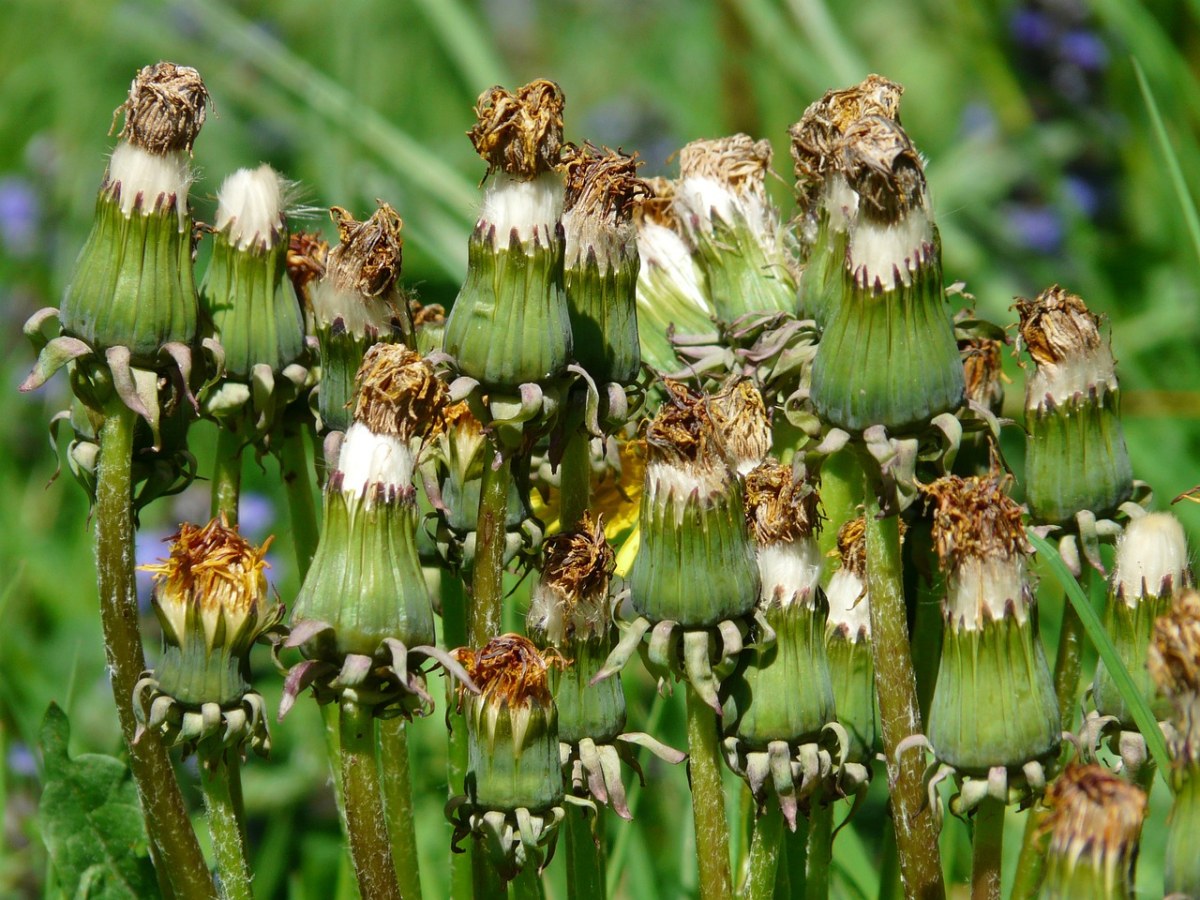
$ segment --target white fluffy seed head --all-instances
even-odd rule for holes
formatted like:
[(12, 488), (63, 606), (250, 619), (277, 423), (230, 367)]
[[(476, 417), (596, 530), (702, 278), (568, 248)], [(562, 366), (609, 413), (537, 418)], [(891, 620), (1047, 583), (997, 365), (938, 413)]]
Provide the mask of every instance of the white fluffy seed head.
[(986, 622), (999, 620), (1009, 615), (1022, 625), (1026, 622), (1032, 597), (1026, 576), (1024, 555), (1019, 554), (1012, 556), (964, 556), (947, 576), (946, 587), (945, 612), (957, 629), (968, 631), (980, 630)]
[(826, 592), (829, 605), (828, 624), (829, 629), (839, 628), (845, 630), (852, 640), (862, 638), (869, 639), (871, 632), (869, 599), (865, 585), (859, 576), (844, 566), (832, 574)]
[(365, 424), (356, 422), (347, 430), (341, 446), (338, 469), (342, 474), (342, 490), (360, 497), (371, 495), (371, 486), (379, 485), (386, 489), (403, 493), (411, 489), (414, 467), (414, 458), (411, 448), (396, 436), (373, 433)]
[(544, 246), (548, 246), (554, 237), (562, 215), (564, 192), (561, 177), (552, 172), (546, 172), (526, 181), (498, 170), (485, 187), (479, 218), (480, 225), (494, 226), (498, 248), (508, 248), (511, 233), (515, 231), (522, 243), (531, 242), (536, 235)]
[(1175, 592), (1192, 583), (1185, 532), (1179, 520), (1169, 512), (1154, 512), (1130, 521), (1118, 543), (1112, 585), (1113, 594), (1133, 608), (1147, 595), (1161, 597)]
[(873, 285), (878, 278), (885, 289), (893, 289), (900, 284), (908, 285), (912, 283), (912, 278), (933, 240), (932, 222), (923, 208), (918, 207), (910, 210), (904, 218), (894, 223), (883, 223), (858, 215), (850, 226), (849, 266), (858, 278), (861, 271), (868, 285)]
[(180, 221), (180, 228), (185, 227), (188, 205), (188, 194), (193, 177), (187, 152), (180, 150), (158, 154), (152, 153), (134, 144), (123, 141), (115, 147), (109, 162), (106, 184), (110, 190), (119, 187), (120, 207), (126, 217), (132, 214), (139, 197), (142, 215), (153, 212), (160, 198), (172, 199)]
[(811, 537), (790, 541), (785, 541), (759, 546), (757, 553), (758, 565), (761, 577), (761, 599), (765, 605), (777, 605), (785, 608), (794, 605), (802, 605), (810, 609), (815, 607), (817, 589), (821, 572), (822, 558), (815, 539)]
[(284, 209), (287, 182), (268, 165), (264, 164), (255, 169), (242, 168), (225, 178), (219, 191), (215, 227), (217, 231), (228, 231), (228, 240), (241, 252), (253, 247), (271, 249), (286, 232)]

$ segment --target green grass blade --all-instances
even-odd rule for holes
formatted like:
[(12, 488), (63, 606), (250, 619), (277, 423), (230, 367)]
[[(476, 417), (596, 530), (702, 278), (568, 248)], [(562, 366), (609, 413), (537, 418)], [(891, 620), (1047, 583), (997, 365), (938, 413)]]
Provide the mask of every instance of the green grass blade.
[(1171, 759), (1161, 729), (1118, 655), (1098, 615), (1054, 547), (1029, 529), (1028, 538), (1048, 566), (1082, 621), (1085, 631), (1097, 650), (1124, 701), (1128, 706), (1158, 768), (1159, 775), (1168, 783), (1167, 774), (1171, 769)]
[(458, 0), (414, 0), (416, 5), (435, 31), (459, 75), (467, 92), (472, 98), (494, 84), (515, 86), (507, 68), (497, 52), (494, 44), (469, 10)]
[(1176, 196), (1180, 204), (1193, 245), (1198, 257), (1200, 257), (1200, 218), (1189, 190), (1176, 154), (1168, 136), (1159, 108), (1141, 65), (1135, 58), (1132, 62), (1141, 92), (1149, 114), (1156, 138), (1164, 157)]

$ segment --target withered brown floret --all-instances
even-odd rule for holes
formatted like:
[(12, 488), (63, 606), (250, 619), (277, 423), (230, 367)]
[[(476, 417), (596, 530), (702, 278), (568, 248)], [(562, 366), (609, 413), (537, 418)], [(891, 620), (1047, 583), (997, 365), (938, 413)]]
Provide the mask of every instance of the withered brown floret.
[(897, 121), (880, 116), (868, 116), (854, 122), (847, 130), (841, 145), (840, 166), (849, 184), (859, 195), (861, 211), (871, 219), (887, 224), (893, 224), (905, 218), (910, 210), (923, 206), (925, 198), (925, 178), (922, 162), (910, 139)]
[(949, 571), (968, 558), (982, 559), (1009, 558), (1032, 552), (1022, 522), (1022, 508), (1007, 494), (1012, 480), (1010, 475), (996, 469), (987, 475), (964, 478), (953, 475), (945, 476), (921, 488), (927, 504), (933, 506), (933, 538), (943, 569)]
[(1200, 593), (1193, 589), (1187, 589), (1176, 596), (1171, 610), (1156, 620), (1147, 661), (1150, 674), (1162, 692), (1171, 698), (1186, 705), (1200, 693)]
[(734, 467), (748, 462), (756, 464), (767, 457), (771, 447), (772, 437), (770, 420), (762, 394), (749, 378), (736, 377), (709, 399), (709, 411), (716, 438), (727, 461)]
[(865, 580), (866, 568), (865, 517), (859, 516), (844, 523), (838, 530), (836, 541), (837, 554), (840, 559), (841, 566), (861, 580)]
[(668, 395), (655, 417), (646, 428), (645, 440), (650, 461), (696, 463), (708, 464), (721, 455), (715, 436), (709, 398), (692, 390), (683, 383), (665, 378), (663, 383)]
[(565, 98), (558, 85), (548, 80), (539, 79), (523, 86), (514, 93), (500, 86), (494, 86), (480, 95), (474, 108), (477, 122), (467, 133), (477, 152), (488, 164), (488, 174), (500, 170), (517, 177), (528, 179), (558, 168), (562, 146), (563, 114)]
[(763, 191), (772, 156), (771, 143), (766, 139), (755, 141), (745, 133), (711, 140), (699, 140), (688, 143), (680, 152), (680, 179), (695, 178), (709, 178), (732, 189), (736, 193), (755, 193)]
[[(553, 647), (541, 652), (529, 639), (517, 634), (509, 633), (491, 639), (483, 648), (476, 650), (462, 648), (454, 652), (479, 690), (482, 701), (490, 703), (503, 703), (510, 707), (525, 706), (535, 703), (547, 705), (552, 702), (547, 676), (550, 667), (564, 668), (567, 663)], [(460, 704), (467, 694), (466, 686), (461, 683), (458, 687)]]
[(1081, 859), (1087, 859), (1099, 868), (1126, 869), (1126, 874), (1136, 858), (1140, 835), (1147, 808), (1146, 792), (1095, 764), (1085, 765), (1071, 763), (1047, 789), (1044, 801), (1049, 811), (1038, 826), (1039, 835), (1050, 834), (1049, 853), (1072, 867)]
[(311, 300), (309, 296), (309, 286), (324, 277), (330, 245), (318, 233), (300, 231), (290, 234), (286, 258), (286, 270), (296, 292), (306, 307), (311, 306)]
[(982, 337), (972, 337), (958, 341), (960, 355), (963, 361), (965, 382), (965, 395), (967, 399), (987, 409), (997, 410), (1003, 401), (1002, 349), (1005, 343), (1001, 340)]
[(401, 273), (403, 242), (400, 235), (403, 225), (402, 219), (389, 204), (379, 201), (379, 208), (367, 221), (359, 222), (343, 207), (331, 207), (330, 212), (339, 234), (339, 244), (328, 253), (327, 267), (334, 278), (334, 287), (340, 291), (356, 291), (365, 297), (380, 297), (388, 293), (395, 285)]
[(1082, 299), (1056, 284), (1039, 294), (1035, 300), (1018, 299), (1015, 305), (1020, 316), (1019, 331), (1021, 340), (1037, 364), (1058, 364), (1067, 359), (1090, 355), (1101, 347), (1100, 317), (1090, 312)]
[(745, 513), (747, 522), (757, 543), (761, 545), (799, 540), (810, 536), (820, 524), (819, 495), (812, 486), (796, 478), (791, 466), (767, 460), (747, 474), (745, 481)]
[(577, 209), (590, 219), (602, 220), (611, 225), (631, 222), (636, 200), (650, 196), (650, 190), (644, 181), (636, 176), (641, 162), (636, 155), (628, 155), (586, 143), (582, 148), (569, 144), (563, 154), (563, 167), (565, 178), (564, 212)]
[(673, 231), (679, 232), (679, 225), (674, 209), (675, 182), (662, 177), (654, 177), (641, 180), (648, 193), (635, 202), (633, 214), (634, 221), (639, 227), (645, 222), (658, 225)]
[(167, 62), (161, 62), (141, 69), (133, 80), (127, 99), (113, 112), (113, 125), (123, 113), (125, 120), (119, 138), (156, 155), (179, 150), (190, 153), (196, 138), (204, 123), (210, 99), (208, 91), (196, 69)]
[(445, 425), (444, 416), (449, 395), (447, 385), (438, 378), (431, 365), (417, 353), (400, 344), (378, 343), (369, 348), (356, 375), (357, 395), (354, 412), (355, 421), (365, 424), (373, 433), (392, 435), (406, 441), (413, 438), (424, 440), (437, 436)]

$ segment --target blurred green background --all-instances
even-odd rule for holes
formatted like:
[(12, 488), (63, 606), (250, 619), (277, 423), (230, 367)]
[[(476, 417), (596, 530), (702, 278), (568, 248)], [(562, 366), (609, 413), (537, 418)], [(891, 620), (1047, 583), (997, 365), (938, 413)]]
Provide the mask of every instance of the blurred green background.
[[(68, 476), (46, 488), (55, 467), (45, 425), (66, 400), (63, 378), (31, 397), (15, 391), (33, 359), (19, 326), (33, 310), (56, 303), (87, 230), (110, 139), (105, 133), (137, 67), (164, 58), (200, 69), (216, 107), (196, 146), (195, 214), (211, 222), (217, 185), (234, 168), (267, 161), (298, 182), (299, 222), (331, 232), (324, 209), (336, 203), (363, 217), (383, 198), (405, 218), (405, 282), (428, 301), (450, 302), (462, 274), (482, 166), (465, 138), (475, 97), (494, 82), (513, 86), (542, 75), (560, 82), (567, 96), (566, 137), (641, 152), (647, 174), (674, 174), (670, 155), (686, 141), (742, 130), (775, 143), (776, 198), (789, 213), (791, 173), (785, 129), (823, 92), (877, 71), (906, 86), (902, 120), (925, 156), (943, 240), (947, 281), (963, 279), (985, 317), (1008, 325), (1012, 300), (1058, 281), (1109, 317), (1123, 385), (1127, 436), (1137, 475), (1151, 483), (1159, 507), (1200, 479), (1200, 398), (1199, 225), (1191, 199), (1200, 189), (1200, 0), (1029, 0), (863, 0), (847, 4), (810, 0), (378, 0), (164, 3), (87, 0), (0, 0), (0, 372), (0, 820), (0, 896), (56, 896), (37, 836), (37, 727), (51, 699), (69, 711), (77, 751), (117, 751), (117, 729), (103, 669), (85, 498)], [(303, 702), (276, 734), (274, 759), (247, 765), (246, 778), (259, 896), (332, 897), (340, 846), (315, 709)], [(608, 838), (623, 843), (622, 895), (688, 897), (695, 889), (684, 773), (652, 768), (636, 825), (611, 822)], [(413, 728), (427, 897), (445, 896), (444, 771), (440, 714)], [(876, 896), (883, 855), (879, 788), (836, 844), (836, 896)], [(246, 530), (257, 538), (287, 529), (273, 462), (247, 472)], [(152, 560), (176, 522), (208, 514), (205, 484), (146, 511), (138, 555)], [(1140, 885), (1159, 895), (1166, 797), (1159, 789), (1147, 828)], [(942, 835), (952, 876), (966, 873), (966, 828), (950, 818)], [(273, 554), (275, 583), (285, 602), (295, 593), (290, 551), (283, 540)], [(633, 723), (652, 703), (652, 688), (628, 676)], [(198, 425), (194, 435), (203, 473), (211, 460), (212, 430)], [(1059, 597), (1046, 590), (1043, 634), (1053, 641)], [(681, 711), (674, 700), (665, 707), (663, 730), (682, 740)], [(1175, 508), (1192, 534), (1200, 527), (1200, 508), (1184, 502)], [(1020, 404), (1021, 373), (1010, 358), (1011, 403)], [(1007, 850), (1015, 852), (1023, 816), (1012, 815)], [(563, 897), (561, 862), (549, 870), (553, 896)], [(262, 660), (267, 696), (274, 704), (279, 683)], [(1161, 132), (1148, 109), (1151, 95), (1161, 111)]]

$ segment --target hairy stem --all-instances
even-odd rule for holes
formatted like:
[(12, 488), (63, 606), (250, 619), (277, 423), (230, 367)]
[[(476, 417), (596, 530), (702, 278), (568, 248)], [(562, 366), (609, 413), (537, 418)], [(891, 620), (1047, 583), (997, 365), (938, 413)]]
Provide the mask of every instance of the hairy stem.
[(401, 892), (407, 900), (421, 900), (422, 894), (419, 870), (419, 856), (417, 844), (407, 736), (407, 724), (402, 717), (380, 720), (380, 765), (392, 851)]
[(251, 876), (243, 830), (231, 791), (230, 774), (223, 758), (218, 756), (215, 762), (200, 764), (200, 777), (222, 894), (225, 900), (252, 900)]
[(565, 531), (576, 528), (590, 503), (591, 472), (590, 445), (589, 437), (585, 431), (578, 429), (568, 438), (560, 466), (560, 530)]
[(234, 430), (223, 425), (218, 428), (218, 434), (212, 484), (212, 494), (211, 513), (212, 517), (222, 516), (230, 526), (237, 526), (242, 472), (242, 443), (240, 435)]
[(1003, 802), (987, 796), (980, 804), (975, 813), (972, 858), (972, 900), (1001, 900), (1001, 866), (1005, 808)]
[(388, 837), (375, 749), (375, 722), (370, 710), (344, 698), (340, 704), (340, 749), (347, 829), (350, 849), (362, 897), (383, 900), (398, 900), (401, 896)]
[(732, 884), (729, 856), (729, 834), (721, 772), (719, 732), (714, 712), (689, 684), (686, 690), (687, 726), (689, 749), (689, 770), (699, 874), (699, 895), (702, 900), (731, 900)]
[(593, 825), (583, 809), (571, 806), (567, 811), (567, 818), (568, 894), (569, 900), (590, 900), (607, 897), (604, 881), (604, 849), (600, 839), (601, 813), (595, 815), (596, 835), (593, 834)]
[[(464, 794), (468, 762), (468, 745), (465, 718), (455, 707), (455, 686), (451, 679), (445, 679), (447, 720), (449, 724), (447, 764), (448, 792), (450, 798)], [(451, 572), (443, 571), (440, 578), (440, 589), (444, 648), (449, 651), (467, 645), (466, 599), (462, 580)], [(463, 852), (450, 852), (450, 896), (470, 898), (472, 890), (472, 866), (473, 842), (465, 842), (462, 846)]]
[(821, 802), (814, 797), (814, 805), (810, 814), (807, 844), (805, 894), (806, 900), (823, 900), (829, 896), (830, 872), (832, 860), (833, 810), (832, 803)]
[(895, 514), (884, 515), (880, 505), (877, 469), (872, 473), (873, 459), (866, 462), (866, 533), (867, 579), (875, 676), (898, 856), (906, 897), (940, 898), (945, 896), (936, 831), (923, 784), (923, 758), (919, 748), (913, 748), (898, 763), (895, 750), (903, 739), (922, 732), (902, 584), (899, 521)]
[[(1078, 687), (1081, 673), (1083, 649), (1085, 635), (1083, 623), (1070, 600), (1064, 600), (1062, 621), (1054, 670), (1054, 685), (1064, 731), (1072, 731), (1078, 705)], [(1079, 579), (1085, 595), (1089, 595), (1089, 569), (1085, 564), (1084, 573)]]
[[(469, 635), (472, 646), (481, 649), (491, 638), (501, 634), (505, 535), (509, 489), (512, 476), (511, 459), (505, 455), (498, 466), (484, 465), (476, 537), (477, 542), (472, 594), (469, 605)], [(488, 446), (493, 454), (498, 449), (493, 442)]]
[(770, 900), (774, 897), (783, 828), (783, 816), (777, 805), (771, 802), (755, 822), (749, 857), (749, 869), (745, 889), (740, 893), (749, 900)]
[(131, 698), (145, 665), (139, 625), (134, 569), (134, 538), (131, 466), (136, 415), (118, 401), (111, 404), (101, 430), (96, 505), (96, 554), (102, 628), (112, 688), (122, 732), (129, 749), (129, 764), (138, 791), (157, 871), (178, 900), (216, 897), (215, 890), (193, 829), (167, 752), (156, 733), (148, 731), (134, 744), (137, 725)]

